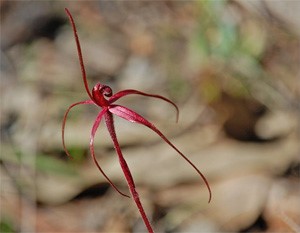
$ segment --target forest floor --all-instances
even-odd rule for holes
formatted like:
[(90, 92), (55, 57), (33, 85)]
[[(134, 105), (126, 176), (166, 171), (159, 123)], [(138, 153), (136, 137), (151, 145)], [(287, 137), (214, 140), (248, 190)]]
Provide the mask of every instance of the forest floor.
[[(193, 168), (174, 150), (149, 128), (115, 117), (115, 126), (122, 151), (131, 171), (146, 212), (156, 232), (300, 232), (300, 68), (300, 25), (294, 17), (300, 10), (298, 1), (289, 1), (284, 5), (277, 1), (233, 1), (101, 1), (79, 2), (41, 1), (1, 1), (1, 167), (1, 213), (0, 232), (145, 232), (146, 228), (133, 201), (119, 195), (99, 172), (90, 156), (89, 143), (91, 129), (100, 108), (93, 106), (78, 106), (71, 112), (66, 125), (66, 145), (73, 157), (69, 159), (63, 149), (61, 135), (62, 118), (71, 103), (88, 99), (82, 80), (73, 33), (64, 8), (69, 7), (77, 26), (90, 88), (98, 82), (108, 85), (116, 92), (125, 89), (134, 89), (170, 98), (180, 109), (179, 120), (176, 124), (176, 113), (172, 107), (160, 100), (136, 95), (125, 98), (117, 102), (138, 112), (156, 125), (205, 175), (212, 189), (212, 201), (208, 203), (208, 190)], [(95, 150), (99, 164), (121, 191), (129, 193), (113, 144), (103, 122), (95, 137)]]

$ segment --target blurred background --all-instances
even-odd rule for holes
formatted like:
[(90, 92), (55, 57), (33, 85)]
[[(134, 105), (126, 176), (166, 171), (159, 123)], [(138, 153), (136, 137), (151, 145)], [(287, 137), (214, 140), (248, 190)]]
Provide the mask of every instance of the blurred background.
[[(208, 191), (196, 172), (171, 148), (154, 133), (146, 127), (115, 118), (116, 129), (123, 153), (130, 167), (147, 214), (157, 232), (300, 232), (300, 187), (299, 183), (300, 141), (299, 129), (300, 93), (299, 51), (300, 23), (299, 19), (300, 5), (298, 1), (107, 1), (74, 2), (70, 1), (4, 1), (0, 2), (1, 14), (1, 186), (1, 232), (146, 232), (145, 227), (133, 201), (121, 196), (113, 190), (96, 168), (89, 155), (89, 135), (99, 108), (91, 105), (75, 107), (70, 114), (66, 126), (66, 145), (75, 159), (70, 160), (63, 150), (61, 139), (61, 126), (64, 113), (69, 105), (88, 98), (83, 85), (72, 29), (63, 8), (69, 7), (77, 26), (90, 88), (98, 82), (110, 85), (114, 92), (124, 89), (135, 89), (168, 97), (180, 107), (180, 118), (176, 125), (174, 108), (160, 100), (138, 96), (125, 97), (120, 103), (138, 112), (152, 122), (205, 174), (212, 188), (212, 202), (208, 204)], [(102, 123), (95, 139), (95, 149), (99, 163), (107, 174), (122, 191), (128, 193), (128, 189), (109, 135)]]

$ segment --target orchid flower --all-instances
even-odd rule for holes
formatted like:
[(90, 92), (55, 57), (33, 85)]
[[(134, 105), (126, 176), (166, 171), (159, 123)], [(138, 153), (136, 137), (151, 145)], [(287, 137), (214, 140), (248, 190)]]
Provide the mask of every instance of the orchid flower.
[(72, 108), (78, 105), (94, 105), (98, 106), (102, 109), (98, 114), (92, 128), (90, 136), (90, 152), (93, 160), (98, 169), (115, 190), (123, 196), (130, 197), (129, 195), (123, 194), (108, 177), (102, 169), (97, 161), (94, 149), (94, 137), (102, 119), (104, 118), (106, 125), (119, 159), (119, 162), (125, 177), (132, 197), (149, 232), (154, 232), (139, 198), (138, 192), (136, 190), (135, 184), (129, 168), (123, 156), (115, 131), (113, 115), (123, 118), (128, 121), (144, 125), (155, 132), (193, 167), (203, 180), (209, 192), (209, 203), (211, 199), (211, 190), (208, 182), (205, 177), (195, 165), (174, 145), (169, 141), (165, 135), (150, 122), (142, 116), (126, 107), (114, 103), (119, 99), (132, 94), (145, 96), (160, 99), (174, 106), (177, 114), (176, 120), (178, 120), (179, 110), (177, 106), (170, 100), (162, 96), (153, 94), (148, 94), (137, 90), (129, 89), (117, 92), (116, 94), (113, 94), (112, 90), (109, 86), (99, 83), (95, 85), (91, 92), (89, 89), (79, 40), (74, 20), (71, 14), (67, 8), (64, 8), (69, 18), (73, 31), (75, 39), (83, 81), (87, 93), (90, 99), (75, 103), (69, 106), (64, 116), (62, 124), (62, 141), (64, 150), (69, 157), (71, 156), (66, 147), (64, 136), (66, 120), (69, 113)]

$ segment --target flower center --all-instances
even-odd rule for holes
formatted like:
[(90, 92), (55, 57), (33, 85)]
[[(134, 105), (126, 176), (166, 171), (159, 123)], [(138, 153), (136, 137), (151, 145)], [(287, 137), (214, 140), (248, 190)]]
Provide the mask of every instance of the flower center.
[(104, 97), (111, 97), (112, 95), (112, 89), (108, 86), (98, 83), (97, 83), (92, 90), (92, 94), (94, 102), (101, 107), (105, 107), (109, 105), (107, 99)]

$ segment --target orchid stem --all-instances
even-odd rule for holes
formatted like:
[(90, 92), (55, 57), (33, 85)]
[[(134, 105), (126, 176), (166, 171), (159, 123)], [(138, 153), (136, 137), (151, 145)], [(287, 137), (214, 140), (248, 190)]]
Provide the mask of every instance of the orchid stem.
[(140, 201), (138, 192), (136, 191), (134, 182), (130, 173), (130, 171), (126, 162), (124, 158), (120, 155), (119, 156), (119, 161), (124, 174), (130, 190), (132, 196), (138, 208), (144, 222), (147, 228), (149, 233), (153, 233), (154, 232), (148, 218)]
[(108, 111), (105, 115), (105, 121), (109, 132), (114, 144), (114, 146), (119, 158), (119, 162), (126, 179), (129, 188), (134, 201), (138, 208), (144, 222), (147, 228), (149, 233), (153, 233), (154, 232), (148, 218), (140, 201), (138, 192), (137, 192), (135, 188), (135, 184), (133, 179), (129, 168), (126, 161), (123, 156), (121, 150), (120, 146), (118, 142), (114, 126), (113, 115), (109, 112)]

